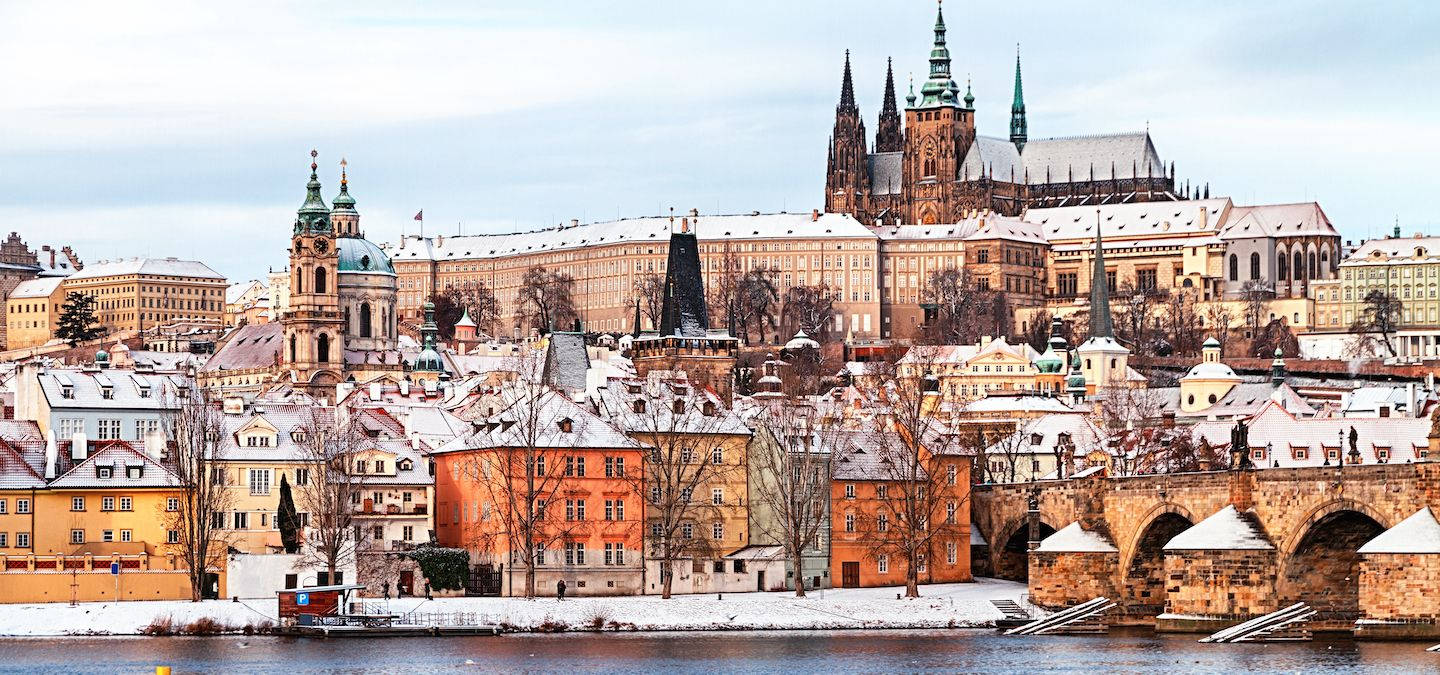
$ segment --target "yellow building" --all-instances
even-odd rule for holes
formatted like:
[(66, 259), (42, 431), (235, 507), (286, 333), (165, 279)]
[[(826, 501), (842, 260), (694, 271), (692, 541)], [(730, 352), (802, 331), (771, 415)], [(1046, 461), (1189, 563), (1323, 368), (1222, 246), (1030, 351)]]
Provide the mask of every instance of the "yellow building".
[(897, 363), (897, 375), (908, 380), (920, 380), (931, 374), (938, 379), (938, 388), (943, 403), (961, 403), (978, 399), (999, 392), (1030, 392), (1044, 394), (1054, 391), (1061, 380), (1053, 374), (1042, 373), (1042, 368), (1035, 363), (1042, 356), (1027, 344), (1011, 344), (1003, 336), (996, 338), (984, 337), (978, 345), (913, 346)]
[(61, 287), (64, 293), (77, 292), (93, 295), (97, 301), (96, 318), (108, 331), (137, 330), (178, 321), (221, 325), (224, 321), (226, 283), (224, 277), (201, 262), (180, 260), (173, 258), (135, 258), (92, 264), (66, 278)]
[(1206, 340), (1202, 348), (1202, 362), (1192, 367), (1179, 381), (1180, 411), (1184, 413), (1193, 413), (1207, 409), (1215, 405), (1243, 380), (1227, 365), (1220, 361), (1221, 347), (1219, 341), (1212, 337)]
[[(1440, 237), (1387, 237), (1369, 241), (1340, 263), (1338, 278), (1326, 283), (1312, 282), (1311, 291), (1316, 318), (1312, 333), (1301, 337), (1302, 349), (1311, 358), (1346, 358), (1352, 355), (1354, 338), (1350, 333), (1351, 326), (1366, 314), (1366, 295), (1378, 290), (1397, 301), (1396, 330), (1391, 338), (1396, 354), (1403, 357), (1435, 358), (1440, 352)], [(1390, 356), (1384, 347), (1380, 345), (1378, 355)]]
[(225, 484), (229, 489), (223, 523), (224, 537), (231, 548), (247, 553), (271, 553), (283, 550), (275, 515), (278, 509), (282, 476), (290, 483), (302, 526), (308, 521), (299, 491), (308, 485), (313, 473), (313, 464), (305, 447), (305, 430), (314, 427), (314, 415), (333, 414), (330, 410), (307, 405), (257, 403), (247, 406), (238, 398), (227, 398), (224, 403), (222, 446), (218, 458)]
[(42, 277), (20, 283), (11, 293), (6, 303), (7, 349), (17, 349), (41, 345), (52, 339), (65, 298), (62, 283), (65, 277)]

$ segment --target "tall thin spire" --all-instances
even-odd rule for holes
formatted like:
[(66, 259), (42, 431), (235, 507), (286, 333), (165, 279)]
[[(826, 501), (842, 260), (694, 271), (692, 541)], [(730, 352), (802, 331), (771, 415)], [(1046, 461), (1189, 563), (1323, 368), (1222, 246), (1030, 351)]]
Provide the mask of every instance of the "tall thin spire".
[(856, 109), (851, 71), (850, 58), (850, 53), (847, 48), (845, 55), (842, 84), (842, 90), (840, 99), (837, 109)]
[(1023, 151), (1024, 146), (1027, 141), (1028, 129), (1023, 93), (1020, 54), (1020, 49), (1017, 42), (1017, 50), (1013, 99), (1012, 104), (1010, 128), (1010, 140), (1019, 150)]
[(880, 114), (875, 141), (875, 152), (898, 152), (903, 150), (903, 134), (896, 100), (891, 59), (887, 59), (887, 66), (885, 86), (882, 102), (882, 110)]
[(321, 194), (321, 184), (318, 179), (317, 171), (318, 167), (316, 160), (318, 152), (312, 149), (310, 153), (312, 160), (310, 165), (311, 171), (307, 185), (307, 191), (305, 201), (298, 210), (295, 225), (295, 233), (299, 235), (302, 231), (317, 232), (327, 232), (331, 231), (330, 210), (326, 205)]
[(1104, 262), (1101, 227), (1101, 210), (1096, 208), (1095, 247), (1091, 283), (1090, 338), (1114, 338), (1113, 324), (1110, 309), (1108, 279)]
[(937, 17), (934, 29), (934, 42), (930, 56), (930, 76), (921, 88), (922, 99), (920, 107), (933, 107), (938, 106), (953, 107), (957, 105), (959, 90), (958, 86), (951, 77), (951, 59), (946, 43), (946, 28), (943, 17), (943, 10), (937, 1)]

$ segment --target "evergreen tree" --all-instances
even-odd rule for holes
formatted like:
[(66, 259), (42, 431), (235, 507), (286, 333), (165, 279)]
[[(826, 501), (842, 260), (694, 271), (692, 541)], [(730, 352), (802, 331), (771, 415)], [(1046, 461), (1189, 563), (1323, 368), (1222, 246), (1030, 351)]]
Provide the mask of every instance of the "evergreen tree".
[(276, 518), (276, 522), (285, 552), (291, 554), (299, 552), (299, 520), (292, 494), (291, 488), (283, 472), (280, 487), (280, 498)]
[(68, 293), (62, 307), (55, 333), (56, 337), (66, 340), (73, 347), (80, 343), (102, 337), (106, 331), (99, 325), (95, 313), (96, 300), (93, 295), (73, 291)]

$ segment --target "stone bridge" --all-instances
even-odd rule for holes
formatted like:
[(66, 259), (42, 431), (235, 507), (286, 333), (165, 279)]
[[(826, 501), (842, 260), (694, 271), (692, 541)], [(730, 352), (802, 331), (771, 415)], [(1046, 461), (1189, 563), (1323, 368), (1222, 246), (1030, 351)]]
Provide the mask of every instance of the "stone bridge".
[[(973, 525), (987, 542), (972, 554), (977, 573), (1028, 581), (1033, 603), (1051, 607), (1071, 606), (1103, 594), (1120, 604), (1110, 620), (1117, 625), (1155, 625), (1159, 630), (1200, 631), (1226, 625), (1303, 601), (1318, 610), (1316, 630), (1356, 630), (1358, 635), (1440, 635), (1440, 551), (1420, 545), (1387, 554), (1359, 553), (1358, 548), (1426, 507), (1440, 507), (1440, 464), (1417, 464), (1222, 471), (1113, 478), (1101, 477), (977, 487), (973, 494)], [(1187, 549), (1165, 548), (1172, 539), (1213, 516), (1217, 517), (1183, 541), (1210, 541)], [(1223, 538), (1249, 525), (1250, 544), (1226, 544)], [(1042, 547), (1040, 541), (1076, 522), (1084, 534), (1071, 529)], [(1435, 523), (1428, 511), (1411, 521)], [(1411, 524), (1387, 540), (1405, 539)], [(1220, 513), (1233, 504), (1236, 513)]]

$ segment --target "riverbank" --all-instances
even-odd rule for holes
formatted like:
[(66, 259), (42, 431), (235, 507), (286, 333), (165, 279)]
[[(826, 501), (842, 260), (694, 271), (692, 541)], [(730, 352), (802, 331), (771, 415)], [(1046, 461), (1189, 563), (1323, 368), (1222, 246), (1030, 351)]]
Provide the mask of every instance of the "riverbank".
[[(904, 588), (828, 589), (798, 600), (792, 593), (759, 593), (677, 596), (665, 601), (655, 596), (554, 599), (490, 598), (409, 598), (387, 601), (389, 613), (469, 613), (478, 622), (494, 624), (517, 631), (589, 630), (596, 626), (618, 631), (897, 629), (989, 627), (1002, 616), (989, 601), (1007, 599), (1019, 602), (1026, 589), (1025, 584), (982, 578), (970, 584), (939, 584), (922, 586), (920, 599), (895, 599)], [(64, 603), (9, 605), (0, 610), (0, 636), (140, 635), (159, 621), (178, 628), (208, 619), (227, 632), (241, 632), (275, 622), (276, 602), (270, 599), (241, 601), (82, 603), (74, 607)]]

